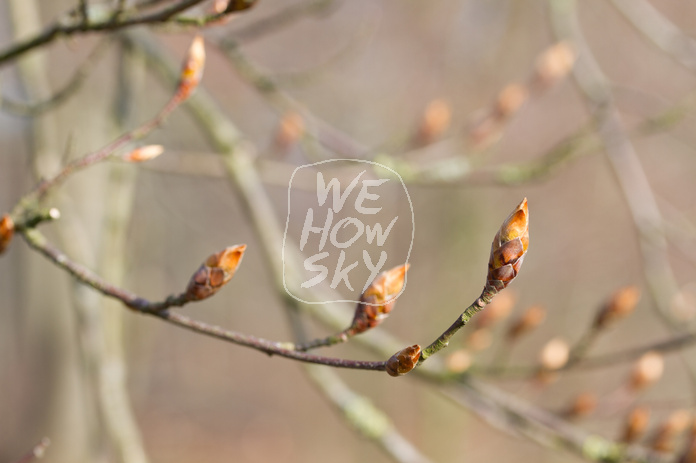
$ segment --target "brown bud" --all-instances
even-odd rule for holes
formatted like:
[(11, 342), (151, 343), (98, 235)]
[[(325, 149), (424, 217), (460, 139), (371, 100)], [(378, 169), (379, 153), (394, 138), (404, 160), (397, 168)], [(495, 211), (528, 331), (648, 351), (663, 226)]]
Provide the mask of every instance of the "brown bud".
[(151, 160), (160, 155), (164, 152), (163, 146), (159, 145), (147, 145), (142, 147), (141, 147), (122, 155), (122, 159), (129, 162), (143, 162)]
[(569, 356), (569, 346), (567, 342), (559, 338), (554, 338), (547, 342), (547, 343), (542, 350), (540, 356), (540, 362), (543, 368), (543, 369), (553, 371), (562, 368), (567, 363)]
[(575, 52), (570, 44), (566, 42), (559, 42), (542, 53), (537, 60), (536, 67), (536, 78), (539, 83), (544, 86), (549, 86), (554, 84), (568, 74), (573, 67), (576, 57)]
[(494, 238), (491, 248), (487, 279), (487, 290), (501, 291), (517, 276), (528, 248), (529, 238), (529, 217), (526, 197), (504, 222)]
[(203, 37), (198, 34), (194, 39), (190, 47), (187, 55), (184, 61), (180, 75), (180, 80), (176, 95), (182, 100), (186, 100), (198, 85), (202, 76), (205, 60), (205, 49)]
[(572, 418), (577, 418), (589, 415), (595, 411), (597, 407), (598, 400), (595, 394), (588, 392), (583, 392), (576, 396), (568, 409), (565, 413), (566, 416)]
[(509, 290), (500, 293), (479, 313), (475, 319), (475, 324), (477, 328), (484, 328), (489, 327), (502, 320), (508, 317), (515, 303), (515, 296), (513, 291)]
[(535, 328), (542, 323), (546, 316), (546, 312), (544, 308), (538, 305), (536, 305), (528, 308), (510, 327), (507, 333), (507, 340), (512, 341), (518, 339), (522, 334), (526, 333)]
[(527, 89), (524, 85), (518, 84), (509, 84), (498, 94), (495, 105), (495, 114), (503, 119), (507, 119), (517, 112), (527, 99), (528, 95)]
[(4, 214), (0, 220), (0, 255), (4, 252), (11, 241), (14, 234), (14, 228), (15, 230), (14, 222), (8, 214)]
[(656, 352), (646, 352), (636, 363), (632, 371), (629, 383), (629, 387), (631, 390), (638, 391), (644, 389), (653, 384), (661, 378), (664, 370), (664, 361), (662, 355)]
[(469, 369), (472, 364), (472, 359), (471, 355), (466, 349), (460, 349), (455, 351), (448, 355), (445, 361), (446, 366), (448, 370), (453, 373), (462, 373)]
[(280, 121), (275, 140), (276, 145), (281, 149), (286, 149), (296, 143), (305, 133), (305, 124), (304, 119), (298, 112), (290, 111), (283, 115)]
[(405, 280), (405, 276), (410, 264), (405, 264), (380, 273), (362, 294), (353, 319), (350, 330), (355, 334), (361, 333), (378, 325), (390, 313), (394, 306), (397, 298), (400, 294), (403, 288)]
[(650, 416), (650, 410), (644, 407), (640, 407), (632, 410), (628, 416), (625, 423), (623, 432), (620, 441), (629, 444), (638, 440), (643, 434), (647, 428)]
[(246, 245), (237, 245), (229, 247), (218, 253), (211, 255), (200, 267), (193, 275), (190, 280), (186, 291), (186, 295), (189, 300), (201, 300), (211, 296), (221, 289), (232, 278), (242, 259)]
[(661, 452), (669, 452), (674, 450), (674, 445), (676, 437), (688, 427), (691, 420), (691, 414), (685, 410), (676, 410), (659, 426), (650, 442), (650, 449)]
[(595, 329), (602, 329), (611, 323), (627, 316), (631, 314), (635, 308), (640, 298), (640, 289), (635, 286), (627, 286), (616, 291), (606, 302), (597, 314), (594, 323)]
[(435, 99), (430, 102), (424, 111), (418, 130), (418, 141), (424, 144), (429, 143), (439, 138), (449, 128), (451, 121), (451, 112), (450, 105), (444, 99)]
[(389, 375), (395, 377), (404, 375), (412, 370), (417, 365), (421, 351), (420, 345), (416, 344), (403, 349), (392, 356), (386, 363), (386, 370)]

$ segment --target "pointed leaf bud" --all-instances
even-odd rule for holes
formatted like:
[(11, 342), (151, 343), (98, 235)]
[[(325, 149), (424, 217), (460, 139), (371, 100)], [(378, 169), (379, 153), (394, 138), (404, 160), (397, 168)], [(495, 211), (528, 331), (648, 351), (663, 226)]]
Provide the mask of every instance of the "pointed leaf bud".
[(632, 390), (637, 391), (644, 389), (658, 381), (662, 376), (664, 369), (664, 360), (661, 354), (651, 351), (643, 355), (636, 363), (633, 369), (629, 383), (629, 386)]
[(510, 327), (507, 333), (507, 338), (509, 341), (513, 341), (519, 338), (523, 334), (532, 330), (542, 323), (546, 316), (546, 310), (541, 306), (535, 305), (528, 308)]
[(502, 290), (517, 276), (528, 248), (529, 238), (529, 217), (526, 197), (504, 222), (495, 236), (491, 248), (487, 279), (487, 290), (495, 292)]
[(616, 291), (606, 302), (597, 314), (594, 323), (595, 329), (601, 329), (613, 322), (631, 314), (635, 308), (640, 298), (640, 289), (635, 286), (627, 286)]
[(639, 407), (632, 410), (626, 419), (623, 432), (620, 441), (627, 444), (637, 441), (644, 433), (649, 423), (650, 415), (650, 409), (643, 407)]
[(129, 162), (143, 162), (148, 161), (157, 157), (163, 153), (164, 149), (162, 145), (147, 145), (142, 147), (141, 147), (122, 155), (122, 159)]
[(188, 299), (194, 301), (201, 300), (211, 296), (221, 289), (232, 278), (242, 259), (246, 245), (235, 245), (227, 248), (217, 253), (210, 256), (193, 275), (190, 280), (185, 294)]
[(394, 306), (397, 298), (401, 293), (403, 289), (405, 281), (405, 276), (410, 264), (405, 264), (380, 273), (368, 287), (362, 295), (354, 316), (350, 330), (354, 334), (361, 333), (378, 325), (390, 313)]
[(198, 85), (202, 76), (205, 60), (205, 49), (203, 37), (198, 34), (194, 39), (190, 47), (187, 55), (184, 61), (180, 75), (180, 80), (176, 95), (182, 100), (186, 100)]
[(386, 363), (386, 370), (389, 375), (395, 377), (404, 375), (414, 369), (418, 362), (421, 351), (421, 345), (415, 344), (411, 346), (401, 350), (394, 354)]
[(15, 230), (14, 222), (8, 214), (4, 214), (0, 220), (0, 255), (4, 252), (11, 241), (14, 234), (14, 228)]

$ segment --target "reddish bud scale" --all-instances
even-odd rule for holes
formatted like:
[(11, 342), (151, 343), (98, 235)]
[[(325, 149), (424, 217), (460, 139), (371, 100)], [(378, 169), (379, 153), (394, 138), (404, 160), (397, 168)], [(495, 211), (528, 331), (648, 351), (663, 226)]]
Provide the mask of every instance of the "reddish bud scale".
[(2, 254), (5, 250), (11, 241), (14, 234), (14, 223), (12, 219), (8, 214), (4, 214), (0, 220), (0, 254)]
[(246, 245), (236, 245), (225, 249), (208, 257), (208, 258), (193, 275), (190, 280), (185, 293), (189, 300), (201, 300), (210, 297), (222, 288), (234, 275), (242, 259)]
[(389, 375), (395, 377), (404, 375), (414, 369), (417, 364), (420, 357), (421, 349), (421, 345), (416, 344), (401, 350), (393, 355), (386, 363), (386, 370)]
[(378, 325), (382, 320), (388, 316), (395, 304), (397, 297), (402, 291), (405, 280), (405, 275), (410, 265), (407, 264), (398, 266), (379, 274), (362, 295), (359, 303), (356, 309), (350, 330), (354, 334), (361, 333)]
[(190, 47), (187, 55), (184, 61), (180, 75), (180, 80), (177, 91), (177, 96), (183, 100), (187, 99), (193, 91), (198, 85), (202, 76), (205, 60), (205, 54), (204, 41), (202, 36), (196, 36), (193, 41)]
[(526, 197), (504, 222), (494, 238), (491, 248), (487, 279), (487, 287), (495, 291), (499, 291), (503, 289), (517, 276), (528, 248), (529, 238), (529, 217)]

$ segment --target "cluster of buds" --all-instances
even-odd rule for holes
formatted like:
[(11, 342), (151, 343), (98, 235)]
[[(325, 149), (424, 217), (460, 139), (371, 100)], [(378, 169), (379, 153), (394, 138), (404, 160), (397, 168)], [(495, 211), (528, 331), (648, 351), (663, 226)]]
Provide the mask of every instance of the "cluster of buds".
[(8, 214), (4, 214), (0, 220), (0, 255), (4, 252), (11, 241), (14, 234), (14, 228), (15, 230), (14, 222)]
[(642, 437), (648, 427), (650, 416), (650, 409), (643, 407), (639, 407), (632, 410), (627, 417), (625, 422), (623, 431), (619, 441), (630, 445)]
[(627, 286), (616, 291), (605, 303), (597, 314), (593, 324), (594, 329), (602, 329), (610, 324), (631, 314), (634, 310), (640, 298), (640, 291), (638, 287), (634, 286)]
[(404, 264), (383, 272), (378, 275), (368, 287), (361, 296), (360, 301), (355, 311), (354, 318), (348, 331), (352, 334), (358, 334), (366, 331), (378, 325), (390, 313), (394, 306), (398, 297), (402, 291), (404, 286), (406, 273), (410, 265)]
[(187, 300), (192, 301), (198, 301), (210, 297), (222, 288), (234, 275), (242, 259), (246, 245), (235, 245), (227, 248), (219, 252), (208, 257), (206, 260), (193, 275), (190, 280), (185, 293)]
[(526, 197), (515, 209), (504, 222), (495, 236), (491, 248), (486, 285), (486, 292), (496, 293), (506, 287), (518, 274), (524, 258), (528, 249), (529, 239), (529, 215)]
[(182, 101), (187, 99), (200, 82), (202, 75), (205, 62), (205, 50), (203, 36), (196, 36), (193, 41), (190, 47), (187, 55), (184, 61), (180, 75), (180, 80), (178, 86), (176, 95)]
[(164, 147), (161, 145), (148, 145), (141, 147), (137, 148), (121, 156), (122, 159), (128, 162), (132, 162), (136, 163), (148, 161), (157, 157), (164, 152)]
[(421, 351), (421, 345), (415, 344), (399, 351), (387, 360), (386, 365), (386, 370), (389, 375), (395, 377), (404, 375), (413, 370), (418, 363)]

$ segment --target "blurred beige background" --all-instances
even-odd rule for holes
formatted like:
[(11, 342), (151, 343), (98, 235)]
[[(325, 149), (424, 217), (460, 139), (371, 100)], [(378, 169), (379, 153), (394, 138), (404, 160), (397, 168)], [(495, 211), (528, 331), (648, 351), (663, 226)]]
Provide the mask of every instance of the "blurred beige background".
[[(554, 336), (577, 341), (601, 302), (618, 287), (636, 283), (645, 293), (634, 315), (597, 341), (592, 353), (608, 352), (666, 338), (670, 334), (659, 321), (645, 286), (637, 235), (625, 201), (601, 149), (564, 165), (549, 178), (513, 187), (464, 183), (456, 185), (407, 185), (413, 203), (416, 229), (407, 289), (383, 328), (409, 343), (428, 344), (480, 293), (492, 237), (503, 219), (524, 196), (530, 201), (531, 243), (520, 277), (510, 285), (518, 311), (537, 303), (549, 310), (545, 324), (515, 347), (511, 364), (533, 364), (541, 347)], [(445, 99), (452, 109), (452, 125), (446, 135), (460, 139), (476, 111), (490, 106), (504, 85), (529, 79), (538, 55), (557, 40), (550, 26), (547, 2), (498, 0), (435, 1), (343, 1), (242, 46), (243, 53), (314, 113), (366, 146), (387, 146), (396, 157), (405, 149), (394, 143), (414, 132), (425, 106), (434, 99)], [(147, 452), (153, 462), (321, 462), (390, 461), (370, 441), (355, 434), (306, 378), (300, 364), (203, 337), (129, 312), (124, 317), (129, 389)], [(234, 279), (218, 296), (182, 310), (198, 318), (269, 339), (291, 340), (284, 303), (275, 294), (258, 237), (194, 121), (181, 108), (147, 142), (164, 144), (167, 156), (137, 169), (132, 217), (127, 230), (125, 287), (154, 300), (180, 290), (205, 256), (230, 244), (248, 243), (246, 258)], [(81, 381), (78, 322), (70, 279), (18, 239), (0, 260), (0, 461), (13, 461), (46, 434), (54, 440), (44, 461), (57, 462), (88, 435), (94, 407)], [(413, 378), (394, 378), (375, 372), (337, 371), (341, 378), (387, 413), (398, 430), (434, 462), (574, 461), (578, 458), (499, 432)], [(696, 86), (694, 75), (640, 35), (608, 1), (584, 0), (579, 5), (580, 26), (610, 84), (626, 128), (684, 101)], [(667, 222), (677, 225), (670, 246), (671, 263), (687, 299), (695, 295), (694, 230), (682, 224), (696, 221), (696, 140), (692, 115), (669, 131), (632, 140)], [(506, 125), (501, 140), (487, 151), (485, 163), (492, 165), (535, 159), (589, 121), (590, 110), (570, 78), (530, 100)], [(52, 124), (51, 149), (62, 156), (76, 157), (104, 145), (117, 134), (111, 115), (117, 72), (115, 48), (111, 48), (71, 100), (42, 118)], [(264, 159), (288, 161), (287, 176), (306, 159), (297, 146), (281, 157), (271, 149), (281, 115), (210, 44), (203, 83)], [(109, 265), (93, 254), (103, 236), (106, 193), (100, 189), (112, 166), (107, 163), (73, 176), (55, 201), (66, 220), (43, 227), (57, 241), (60, 228), (76, 220), (86, 233), (61, 232), (86, 252), (72, 257), (90, 266)], [(0, 112), (0, 212), (8, 211), (32, 185), (29, 163), (33, 145), (30, 120)], [(525, 381), (494, 381), (497, 385), (543, 407), (555, 411), (581, 390), (610, 395), (629, 373), (630, 363), (605, 369), (569, 373), (543, 390)], [(678, 355), (669, 355), (664, 379), (640, 400), (653, 406), (654, 419), (693, 403), (689, 379)], [(45, 48), (50, 87), (59, 89), (97, 41), (96, 36), (79, 36)], [(145, 76), (138, 86), (129, 128), (151, 117), (170, 95), (159, 80)], [(274, 13), (288, 2), (261, 0), (252, 11), (204, 32), (210, 43)], [(696, 31), (696, 4), (678, 0), (659, 0), (650, 3), (688, 35)], [(607, 410), (579, 425), (615, 438), (625, 410)], [(285, 222), (288, 188), (281, 169), (267, 185), (279, 221)], [(177, 61), (184, 54), (193, 33), (157, 30), (157, 36)], [(3, 98), (27, 99), (14, 66), (0, 68)], [(169, 170), (197, 155), (215, 175), (182, 175)], [(44, 25), (52, 21), (73, 4), (64, 0), (38, 3)], [(381, 360), (348, 344), (326, 351), (326, 355)], [(9, 44), (14, 30), (4, 1), (0, 16), (0, 44)], [(476, 356), (477, 364), (492, 359), (503, 324), (495, 329), (494, 345)], [(464, 142), (445, 145), (445, 154), (465, 149)], [(312, 334), (330, 334), (326, 329), (310, 323)], [(462, 347), (466, 337), (460, 334), (449, 349)], [(688, 350), (684, 361), (694, 364)], [(692, 324), (693, 311), (683, 323)]]

